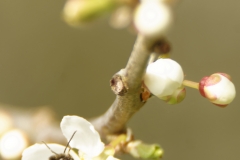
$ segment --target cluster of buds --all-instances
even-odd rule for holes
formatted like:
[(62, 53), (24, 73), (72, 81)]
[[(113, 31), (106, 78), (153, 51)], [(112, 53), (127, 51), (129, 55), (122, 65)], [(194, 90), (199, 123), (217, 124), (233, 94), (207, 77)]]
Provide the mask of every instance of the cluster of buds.
[(147, 70), (146, 68), (146, 73), (143, 80), (144, 82), (145, 89), (155, 96), (165, 101), (169, 104), (176, 104), (180, 102), (184, 99), (186, 94), (186, 89), (183, 87), (186, 86), (193, 88), (198, 89), (202, 96), (206, 98), (211, 102), (217, 106), (224, 107), (231, 103), (235, 97), (236, 93), (234, 85), (231, 80), (229, 75), (222, 73), (216, 73), (204, 78), (198, 83), (187, 80), (184, 80), (184, 76), (183, 71), (180, 65), (176, 62), (170, 59), (158, 59), (158, 60), (148, 65)]

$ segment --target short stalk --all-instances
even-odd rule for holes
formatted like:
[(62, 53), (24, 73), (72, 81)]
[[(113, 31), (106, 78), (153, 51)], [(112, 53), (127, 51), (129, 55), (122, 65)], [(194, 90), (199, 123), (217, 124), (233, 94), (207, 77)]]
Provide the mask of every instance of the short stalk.
[(187, 80), (184, 80), (183, 83), (183, 85), (188, 87), (193, 88), (198, 90), (199, 88), (199, 83)]

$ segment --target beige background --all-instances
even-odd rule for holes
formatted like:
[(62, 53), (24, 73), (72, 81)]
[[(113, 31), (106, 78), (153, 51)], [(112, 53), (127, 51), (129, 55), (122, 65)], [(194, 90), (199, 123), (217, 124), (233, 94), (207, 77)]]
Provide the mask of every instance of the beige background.
[[(65, 1), (0, 0), (0, 102), (2, 103), (31, 108), (43, 105), (51, 105), (60, 117), (67, 114), (77, 114), (87, 118), (96, 116), (104, 112), (110, 105), (115, 97), (109, 88), (109, 81), (112, 75), (125, 66), (136, 37), (125, 30), (115, 30), (108, 26), (107, 19), (93, 24), (89, 27), (84, 29), (71, 28), (62, 21), (60, 14)], [(207, 100), (200, 97), (198, 91), (187, 88), (187, 98), (179, 105), (170, 106), (155, 98), (151, 99), (131, 120), (129, 125), (133, 130), (136, 137), (150, 143), (159, 142), (165, 149), (165, 160), (240, 160), (240, 153), (240, 101), (237, 96), (231, 105), (224, 109), (219, 108), (211, 104)], [(239, 88), (240, 77), (239, 73), (240, 65), (240, 0), (183, 0), (178, 7), (175, 26), (168, 37), (172, 44), (172, 58), (178, 61), (183, 67), (188, 79), (198, 81), (202, 77), (219, 71), (229, 73), (232, 77), (238, 92)], [(128, 156), (123, 159), (133, 159)]]

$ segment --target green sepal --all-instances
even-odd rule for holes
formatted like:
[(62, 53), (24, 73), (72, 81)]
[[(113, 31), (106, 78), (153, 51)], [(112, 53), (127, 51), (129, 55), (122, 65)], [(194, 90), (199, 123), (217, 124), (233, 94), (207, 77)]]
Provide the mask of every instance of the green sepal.
[(137, 147), (136, 145), (136, 149), (138, 153), (140, 158), (147, 159), (158, 159), (162, 157), (163, 155), (163, 150), (159, 145), (155, 144), (150, 145), (141, 143), (141, 145), (140, 143)]

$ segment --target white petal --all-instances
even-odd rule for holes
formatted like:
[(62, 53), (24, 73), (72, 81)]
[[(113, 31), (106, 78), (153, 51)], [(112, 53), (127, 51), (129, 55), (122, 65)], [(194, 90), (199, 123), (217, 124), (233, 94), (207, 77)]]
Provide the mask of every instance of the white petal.
[(2, 158), (7, 159), (16, 159), (21, 156), (21, 154), (26, 147), (27, 147), (28, 143), (25, 133), (20, 130), (14, 129), (9, 131), (8, 131), (3, 134), (0, 141), (0, 154)]
[(98, 132), (95, 130), (93, 125), (89, 122), (83, 118), (76, 116), (64, 116), (62, 120), (60, 125), (62, 130), (63, 134), (67, 139), (69, 142), (69, 140), (75, 131), (77, 131), (72, 140), (70, 143), (70, 146), (74, 148), (76, 148), (81, 152), (85, 154), (85, 155), (89, 157), (93, 157), (97, 156), (102, 152), (104, 148), (104, 144), (102, 143)]
[(181, 66), (176, 62), (170, 59), (159, 59), (153, 63), (149, 64), (147, 68), (146, 73), (144, 77), (144, 82), (147, 87), (150, 91), (151, 93), (158, 97), (161, 97), (171, 95), (176, 89), (180, 87), (184, 78), (183, 72)]
[[(22, 154), (22, 160), (48, 160), (50, 156), (55, 155), (55, 154), (50, 151), (45, 144), (35, 144), (24, 150), (24, 152)], [(47, 144), (51, 149), (53, 151), (59, 154), (63, 153), (66, 147), (58, 144)], [(75, 160), (80, 160), (79, 156), (73, 151), (71, 150), (69, 153), (72, 157)], [(66, 154), (68, 154), (69, 149), (67, 149)]]

